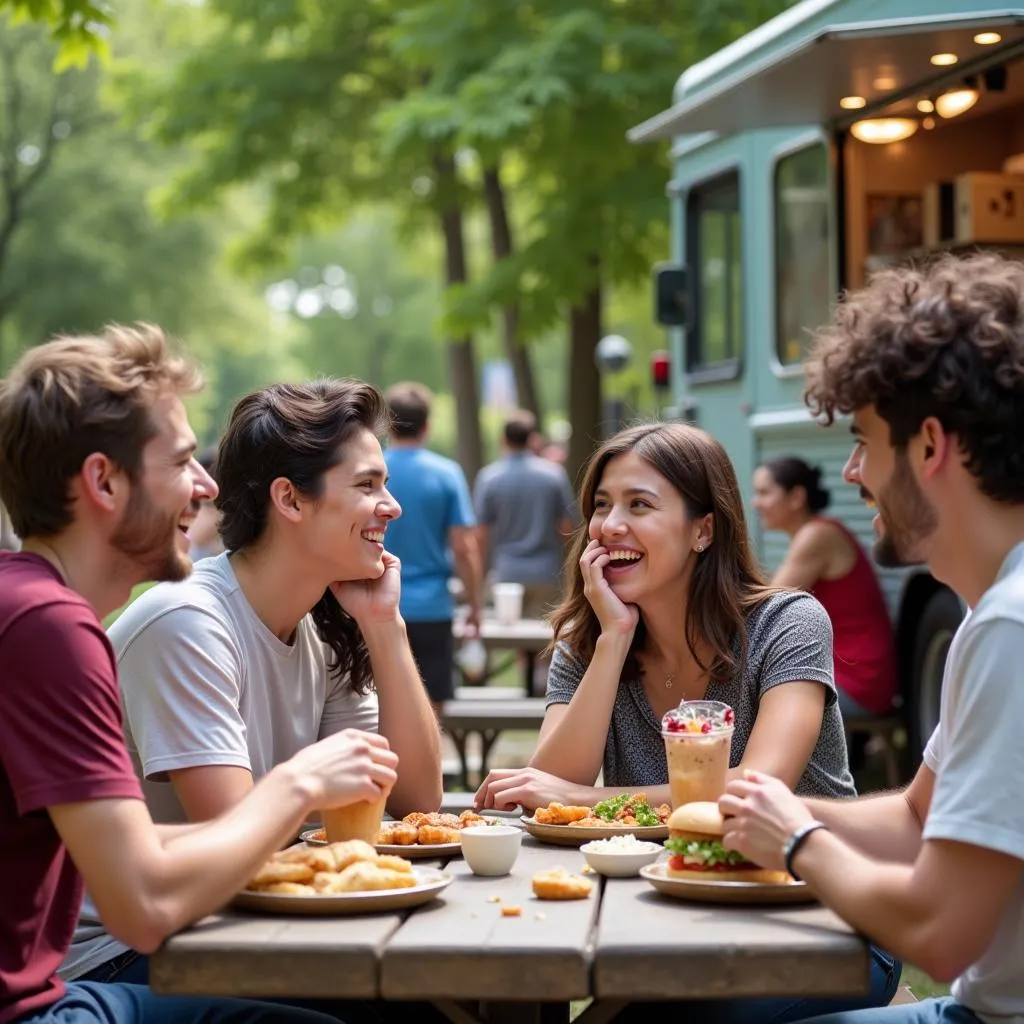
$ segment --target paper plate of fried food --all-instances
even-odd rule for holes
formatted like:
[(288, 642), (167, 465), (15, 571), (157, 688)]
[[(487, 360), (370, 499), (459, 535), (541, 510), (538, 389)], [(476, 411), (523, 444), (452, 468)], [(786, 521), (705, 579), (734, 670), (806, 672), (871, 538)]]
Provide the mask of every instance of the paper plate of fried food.
[(319, 846), (301, 845), (277, 852), (263, 865), (245, 889), (234, 897), (233, 905), (240, 908), (287, 914), (316, 914), (331, 915), (389, 911), (418, 905), (434, 899), (453, 880), (438, 869), (416, 868), (405, 858), (379, 854), (371, 845), (358, 840)]
[(551, 803), (545, 808), (537, 808), (532, 816), (523, 816), (521, 820), (529, 834), (545, 842), (557, 845), (578, 846), (586, 842), (630, 833), (643, 840), (659, 840), (668, 837), (668, 829), (665, 823), (671, 810), (667, 803), (653, 808), (643, 793), (619, 795), (591, 806)]
[[(461, 856), (460, 831), (464, 827), (501, 823), (498, 819), (481, 816), (467, 809), (459, 815), (436, 812), (413, 812), (400, 821), (384, 821), (374, 843), (377, 853), (400, 856), (409, 859), (419, 859)], [(326, 830), (318, 829), (304, 832), (299, 836), (305, 843), (312, 845), (327, 845)]]

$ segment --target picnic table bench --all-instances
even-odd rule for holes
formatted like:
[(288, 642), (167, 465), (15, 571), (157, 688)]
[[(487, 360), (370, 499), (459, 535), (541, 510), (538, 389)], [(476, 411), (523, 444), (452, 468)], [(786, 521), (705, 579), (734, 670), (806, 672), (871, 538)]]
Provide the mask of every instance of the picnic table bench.
[[(571, 1000), (593, 999), (578, 1024), (597, 1024), (631, 1001), (752, 996), (865, 994), (869, 985), (868, 944), (830, 911), (820, 906), (749, 907), (690, 904), (657, 894), (643, 879), (598, 879), (590, 899), (563, 903), (539, 902), (530, 895), (533, 873), (559, 865), (574, 871), (582, 867), (583, 857), (576, 849), (545, 846), (527, 837), (512, 874), (502, 878), (474, 877), (460, 858), (446, 864), (454, 880), (438, 899), (410, 911), (346, 917), (261, 916), (228, 909), (169, 939), (151, 960), (151, 986), (160, 993), (292, 998), (430, 1000), (458, 1024), (513, 1020), (536, 1024), (567, 1024)], [(520, 906), (521, 917), (502, 917), (502, 906)]]
[(473, 733), (479, 734), (481, 741), (480, 779), (485, 778), (489, 768), (489, 756), (501, 731), (512, 729), (539, 729), (544, 719), (546, 701), (542, 698), (520, 697), (504, 698), (496, 687), (485, 692), (489, 695), (458, 698), (444, 702), (441, 714), (441, 725), (451, 736), (460, 761), (460, 782), (467, 790), (471, 788), (470, 771), (467, 750), (468, 738)]
[[(520, 653), (524, 656), (523, 676), (523, 688), (526, 697), (534, 696), (533, 680), (537, 655), (550, 644), (553, 635), (551, 625), (542, 619), (521, 619), (515, 623), (507, 625), (500, 622), (491, 614), (485, 614), (481, 624), (479, 637), (489, 655), (501, 652), (512, 652), (510, 657), (497, 661), (494, 665), (490, 665), (482, 678), (475, 681), (475, 686), (483, 686), (492, 678), (508, 667)], [(458, 642), (467, 637), (464, 620), (456, 619), (453, 623), (453, 635)]]

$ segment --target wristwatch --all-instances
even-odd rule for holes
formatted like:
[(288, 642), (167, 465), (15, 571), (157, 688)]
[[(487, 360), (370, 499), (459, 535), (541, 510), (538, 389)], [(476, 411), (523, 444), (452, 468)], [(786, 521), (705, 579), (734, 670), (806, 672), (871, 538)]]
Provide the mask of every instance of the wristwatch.
[(802, 880), (793, 867), (793, 859), (809, 835), (820, 828), (828, 830), (828, 826), (820, 820), (812, 820), (799, 827), (787, 837), (782, 846), (782, 853), (786, 870), (797, 882)]

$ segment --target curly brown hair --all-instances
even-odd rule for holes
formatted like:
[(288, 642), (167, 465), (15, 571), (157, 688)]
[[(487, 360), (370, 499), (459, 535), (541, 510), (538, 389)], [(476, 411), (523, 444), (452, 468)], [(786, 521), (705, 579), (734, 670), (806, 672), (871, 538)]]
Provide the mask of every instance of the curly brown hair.
[[(708, 433), (680, 422), (633, 426), (614, 435), (595, 452), (587, 466), (578, 498), (583, 517), (566, 560), (567, 596), (552, 615), (554, 642), (565, 641), (575, 655), (589, 662), (602, 627), (586, 596), (578, 562), (589, 540), (588, 526), (595, 509), (595, 495), (608, 462), (631, 451), (646, 461), (680, 493), (690, 520), (712, 514), (714, 528), (713, 543), (698, 559), (690, 581), (683, 634), (692, 657), (717, 680), (727, 680), (741, 665), (747, 650), (746, 619), (750, 612), (777, 589), (769, 586), (751, 549), (736, 472), (723, 446)], [(640, 670), (634, 653), (644, 648), (647, 633), (641, 616), (624, 670), (628, 676)], [(704, 666), (696, 650), (702, 642), (712, 647), (712, 664)], [(739, 640), (739, 663), (733, 648)]]
[(889, 424), (891, 444), (902, 451), (928, 416), (937, 418), (945, 431), (956, 436), (967, 467), (984, 494), (996, 501), (1024, 502), (1024, 449), (1018, 434), (1024, 418), (1024, 265), (992, 254), (965, 257), (946, 256), (927, 266), (888, 269), (874, 276), (867, 287), (844, 297), (831, 324), (819, 330), (807, 365), (805, 399), (813, 414), (831, 425), (837, 412), (846, 414), (871, 406)]

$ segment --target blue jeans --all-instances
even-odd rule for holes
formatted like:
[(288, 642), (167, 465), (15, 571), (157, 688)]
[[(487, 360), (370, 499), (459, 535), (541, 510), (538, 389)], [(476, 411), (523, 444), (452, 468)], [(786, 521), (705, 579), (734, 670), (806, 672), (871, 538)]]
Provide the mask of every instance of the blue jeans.
[[(652, 1002), (633, 1003), (614, 1018), (614, 1024), (646, 1024), (668, 1011), (679, 1019), (709, 1024), (788, 1024), (826, 1013), (840, 1013), (839, 1020), (846, 1024), (845, 1011), (886, 1006), (896, 993), (902, 969), (901, 963), (883, 949), (871, 946), (870, 991), (863, 996), (817, 997), (791, 997), (690, 1000), (683, 1002), (656, 1003)], [(833, 1024), (833, 1017), (828, 1017), (829, 1024)]]
[(208, 997), (178, 996), (163, 996), (155, 994), (147, 987), (120, 983), (104, 984), (77, 981), (69, 984), (63, 998), (36, 1014), (20, 1018), (17, 1024), (338, 1024), (335, 1018), (308, 1010), (248, 1000)]
[[(369, 1000), (295, 999), (268, 999), (264, 1001), (282, 1008), (282, 1012), (290, 1006), (326, 1015), (335, 1024), (342, 1020), (346, 1024), (397, 1024), (414, 1021), (418, 1024), (448, 1024), (448, 1019), (430, 1004), (423, 1002)], [(149, 985), (149, 958), (130, 950), (99, 966), (77, 980), (111, 984)]]
[(910, 1004), (851, 1012), (836, 1013), (807, 1020), (803, 1024), (979, 1024), (979, 1018), (971, 1011), (950, 997), (926, 999), (916, 1004)]

